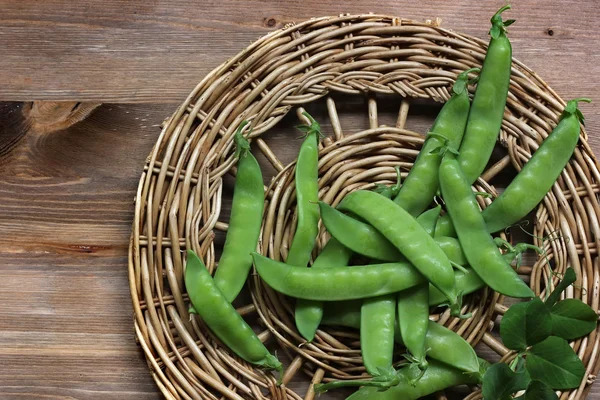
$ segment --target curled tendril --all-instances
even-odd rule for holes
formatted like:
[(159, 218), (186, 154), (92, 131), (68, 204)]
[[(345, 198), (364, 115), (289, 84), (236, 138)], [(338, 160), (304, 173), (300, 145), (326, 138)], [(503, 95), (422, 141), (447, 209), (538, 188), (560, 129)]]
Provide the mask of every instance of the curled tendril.
[[(547, 241), (552, 241), (556, 240), (561, 239), (565, 240), (565, 243), (569, 243), (570, 238), (562, 235), (559, 230), (552, 231), (547, 235), (543, 237), (538, 236), (531, 233), (525, 230), (524, 227), (528, 226), (530, 223), (527, 219), (506, 227), (504, 231), (508, 235), (510, 228), (514, 227), (518, 227), (521, 231), (527, 235), (544, 243)], [(556, 238), (551, 236), (556, 235)]]

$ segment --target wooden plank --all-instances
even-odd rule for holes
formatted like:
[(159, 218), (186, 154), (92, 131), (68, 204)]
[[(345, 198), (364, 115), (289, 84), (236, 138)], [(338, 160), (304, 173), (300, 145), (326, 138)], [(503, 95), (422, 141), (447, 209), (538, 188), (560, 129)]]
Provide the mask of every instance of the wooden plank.
[[(0, 0), (2, 12), (0, 27), (3, 55), (0, 61), (0, 101), (47, 99), (108, 102), (181, 102), (203, 76), (265, 33), (289, 23), (317, 16), (374, 12), (419, 20), (442, 18), (442, 26), (486, 39), (489, 26), (489, 18), (502, 2), (475, 3), (465, 0), (446, 2), (437, 0), (380, 2), (375, 0), (351, 0), (341, 3), (317, 1), (287, 1), (269, 2), (249, 0), (147, 2), (140, 0), (127, 2), (111, 0), (101, 2), (56, 0), (51, 2)], [(600, 69), (596, 49), (600, 37), (595, 25), (600, 18), (600, 10), (593, 1), (575, 0), (522, 0), (506, 15), (519, 21), (510, 28), (516, 57), (529, 65), (548, 81), (553, 88), (566, 97), (585, 95), (594, 96), (600, 89), (598, 80), (580, 78), (598, 76)]]
[[(133, 199), (144, 160), (158, 137), (160, 121), (172, 112), (173, 104), (105, 105), (96, 110), (85, 120), (63, 131), (44, 133), (29, 132), (9, 154), (0, 158), (3, 171), (0, 187), (0, 301), (3, 306), (0, 310), (0, 397), (10, 399), (44, 399), (47, 395), (88, 399), (152, 399), (160, 397), (140, 349), (134, 341), (127, 273), (127, 249), (133, 212)], [(300, 139), (292, 127), (297, 123), (295, 115), (289, 115), (264, 137), (285, 163), (294, 159)], [(338, 109), (343, 130), (349, 134), (367, 127), (365, 99), (357, 97)], [(1, 139), (20, 136), (24, 122), (19, 120), (21, 106), (4, 104), (0, 124), (4, 128)], [(407, 127), (418, 132), (426, 131), (439, 105), (411, 108)], [(396, 116), (398, 104), (391, 102), (379, 109), (381, 123), (392, 124)], [(309, 110), (322, 124), (326, 134), (332, 134), (330, 122), (325, 118), (324, 108), (314, 103)], [(290, 385), (302, 394), (307, 383), (304, 376), (298, 374)], [(591, 399), (600, 399), (600, 387), (595, 386)], [(343, 398), (339, 394), (323, 395), (323, 399)], [(592, 132), (598, 128), (594, 118), (590, 118)], [(480, 350), (489, 358), (490, 352), (480, 345)], [(228, 212), (226, 203), (222, 219), (226, 220)], [(595, 142), (594, 149), (600, 152), (600, 144)]]
[[(27, 124), (22, 118), (20, 105), (3, 103), (0, 124), (3, 128), (0, 139), (3, 144), (19, 137), (10, 153), (2, 153), (3, 178), (0, 182), (0, 261), (2, 277), (0, 283), (0, 365), (0, 398), (7, 399), (75, 398), (80, 399), (157, 399), (161, 397), (150, 374), (143, 354), (136, 344), (132, 320), (132, 309), (127, 280), (127, 247), (133, 215), (133, 198), (144, 159), (155, 141), (157, 128), (148, 125), (146, 133), (138, 130), (146, 111), (129, 107), (107, 106), (82, 123), (66, 131), (44, 134), (33, 132), (22, 138)], [(120, 130), (115, 131), (111, 121), (119, 121)], [(154, 111), (163, 111), (159, 105)]]
[[(92, 113), (89, 118), (65, 130), (50, 133), (37, 129), (24, 136), (30, 122), (23, 121), (20, 104), (0, 104), (0, 272), (0, 302), (0, 398), (9, 399), (77, 398), (82, 399), (160, 399), (139, 346), (134, 341), (126, 266), (134, 196), (145, 158), (158, 137), (159, 125), (204, 75), (262, 35), (285, 24), (315, 16), (375, 11), (420, 20), (442, 17), (442, 26), (485, 38), (491, 15), (500, 4), (429, 0), (381, 4), (374, 0), (350, 0), (343, 3), (310, 1), (265, 2), (254, 0), (144, 2), (140, 1), (69, 2), (62, 0), (47, 2), (1, 0), (0, 35), (4, 55), (0, 59), (0, 101), (58, 100), (148, 104), (107, 104)], [(584, 106), (592, 148), (600, 154), (598, 98), (600, 64), (595, 50), (600, 40), (596, 27), (600, 12), (594, 2), (580, 0), (558, 1), (520, 0), (509, 15), (519, 20), (510, 30), (515, 56), (539, 73), (564, 98), (591, 96), (596, 103)], [(292, 114), (266, 138), (284, 162), (294, 160), (297, 142), (292, 141), (295, 118)], [(343, 128), (349, 133), (366, 127), (364, 99), (355, 99), (355, 105), (340, 109)], [(437, 107), (411, 109), (408, 128), (424, 133)], [(290, 385), (301, 393), (307, 382), (299, 374)], [(600, 399), (600, 386), (594, 385), (590, 399)], [(384, 113), (379, 119), (391, 125), (395, 116)], [(317, 117), (324, 115), (315, 104), (310, 109)], [(329, 120), (321, 125), (330, 134)]]

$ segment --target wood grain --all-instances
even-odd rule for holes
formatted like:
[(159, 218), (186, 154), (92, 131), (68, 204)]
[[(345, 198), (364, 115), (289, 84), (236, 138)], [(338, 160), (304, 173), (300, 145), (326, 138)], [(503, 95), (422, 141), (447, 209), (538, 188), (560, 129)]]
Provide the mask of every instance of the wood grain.
[[(350, 0), (342, 2), (233, 0), (213, 1), (89, 1), (73, 2), (62, 0), (47, 2), (1, 0), (0, 35), (3, 45), (3, 56), (0, 60), (0, 98), (6, 100), (50, 99), (110, 102), (181, 102), (201, 78), (216, 66), (237, 53), (251, 42), (274, 28), (316, 16), (376, 12), (418, 20), (441, 18), (444, 27), (480, 37), (487, 37), (489, 18), (503, 1), (472, 2), (467, 0), (447, 1), (434, 0), (381, 2), (374, 0)], [(599, 55), (594, 50), (599, 44), (596, 23), (600, 18), (600, 11), (595, 1), (585, 0), (519, 0), (509, 15), (519, 21), (510, 28), (516, 57), (543, 75), (554, 89), (565, 96), (592, 95), (598, 91), (600, 83), (593, 78), (585, 81), (573, 77), (597, 76)]]
[[(485, 38), (489, 18), (501, 2), (488, 2), (425, 0), (420, 2), (396, 1), (383, 5), (374, 0), (337, 2), (307, 1), (137, 1), (71, 2), (56, 0), (45, 2), (0, 0), (0, 41), (4, 53), (0, 60), (0, 101), (64, 100), (108, 103), (93, 111), (88, 118), (66, 129), (50, 133), (34, 127), (24, 117), (21, 103), (0, 103), (0, 283), (0, 397), (4, 399), (160, 399), (141, 352), (134, 340), (126, 266), (134, 195), (145, 158), (156, 141), (160, 125), (205, 74), (271, 29), (314, 16), (375, 11), (420, 20), (442, 17), (442, 26)], [(553, 1), (520, 0), (510, 15), (520, 20), (510, 30), (515, 56), (535, 70), (564, 98), (588, 96), (596, 103), (584, 106), (591, 146), (600, 155), (599, 81), (600, 67), (597, 50), (600, 38), (595, 25), (600, 18), (596, 2), (587, 0)], [(278, 128), (266, 137), (286, 163), (294, 159), (296, 147), (290, 145), (291, 128)], [(367, 107), (363, 99), (355, 99), (356, 104), (340, 110), (343, 128), (354, 132), (366, 126), (364, 117), (355, 115), (354, 107)], [(412, 114), (407, 127), (423, 133), (437, 108), (429, 105)], [(600, 386), (595, 385), (589, 399), (600, 399)], [(292, 116), (283, 122), (286, 127), (296, 122)], [(293, 382), (294, 387), (304, 387), (306, 382)]]

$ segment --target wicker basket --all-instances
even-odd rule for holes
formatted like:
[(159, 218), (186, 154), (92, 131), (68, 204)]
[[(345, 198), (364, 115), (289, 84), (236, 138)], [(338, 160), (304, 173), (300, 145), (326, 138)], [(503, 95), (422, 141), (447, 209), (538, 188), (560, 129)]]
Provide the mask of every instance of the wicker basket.
[[(130, 250), (129, 277), (135, 316), (135, 329), (155, 381), (167, 399), (257, 399), (314, 398), (313, 390), (297, 394), (286, 385), (295, 376), (305, 372), (313, 382), (364, 376), (357, 332), (323, 327), (312, 344), (304, 344), (292, 321), (292, 301), (268, 289), (255, 274), (249, 279), (251, 295), (238, 311), (262, 329), (261, 339), (282, 350), (291, 360), (279, 388), (271, 374), (255, 368), (230, 353), (196, 317), (190, 319), (182, 275), (184, 249), (193, 249), (202, 256), (212, 273), (219, 250), (215, 242), (227, 228), (227, 216), (221, 215), (230, 176), (235, 174), (232, 138), (242, 119), (251, 120), (254, 152), (259, 149), (275, 171), (268, 183), (260, 251), (276, 259), (285, 259), (295, 226), (294, 164), (285, 165), (269, 146), (266, 132), (293, 120), (293, 108), (301, 119), (302, 106), (326, 110), (328, 117), (317, 118), (326, 127), (320, 154), (320, 199), (335, 204), (349, 191), (394, 181), (394, 166), (399, 164), (406, 175), (423, 141), (423, 134), (406, 129), (410, 103), (433, 101), (440, 103), (450, 98), (449, 90), (458, 73), (482, 63), (487, 42), (441, 28), (434, 22), (420, 23), (383, 15), (368, 14), (312, 19), (268, 34), (206, 76), (165, 124), (157, 143), (147, 161), (138, 189)], [(532, 233), (539, 238), (560, 231), (556, 240), (535, 243), (545, 247), (550, 264), (543, 257), (524, 269), (537, 295), (544, 293), (559, 280), (552, 272), (560, 274), (570, 265), (577, 271), (578, 281), (565, 295), (581, 299), (598, 311), (600, 279), (597, 266), (600, 235), (598, 191), (600, 172), (582, 130), (581, 141), (569, 165), (535, 213)], [(500, 143), (506, 150), (475, 184), (480, 191), (496, 192), (489, 182), (512, 167), (519, 170), (555, 125), (565, 103), (538, 76), (515, 59)], [(484, 344), (506, 359), (513, 356), (490, 332), (498, 316), (504, 313), (503, 297), (486, 289), (469, 297), (466, 304), (475, 317), (460, 321), (444, 313), (431, 316), (472, 342)], [(579, 389), (561, 395), (561, 399), (584, 399), (599, 368), (598, 357), (599, 336), (596, 331), (572, 344), (587, 366), (587, 376)], [(354, 98), (353, 104), (368, 112), (368, 123), (363, 130), (342, 125), (338, 109), (357, 111), (343, 103)], [(397, 107), (386, 126), (381, 108), (388, 110)], [(322, 228), (315, 256), (327, 239)], [(481, 399), (477, 391), (466, 398)]]

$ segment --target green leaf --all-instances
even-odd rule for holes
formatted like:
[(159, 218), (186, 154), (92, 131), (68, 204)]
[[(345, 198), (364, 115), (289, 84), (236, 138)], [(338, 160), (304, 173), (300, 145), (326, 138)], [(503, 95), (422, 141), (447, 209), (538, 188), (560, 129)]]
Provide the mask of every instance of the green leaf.
[(511, 395), (515, 392), (526, 388), (530, 380), (529, 374), (525, 371), (520, 373), (516, 373), (511, 370), (509, 366), (503, 363), (499, 363), (493, 365), (488, 368), (483, 378), (482, 390), (483, 398), (486, 400), (505, 400), (512, 399)]
[(585, 374), (585, 367), (583, 363), (575, 353), (566, 340), (555, 336), (550, 336), (544, 341), (533, 346), (529, 351), (527, 356), (526, 367), (532, 379), (539, 380), (545, 383), (554, 389), (568, 389), (577, 388), (580, 384)]
[(550, 312), (543, 302), (538, 298), (534, 298), (533, 300), (526, 302), (515, 304), (509, 308), (502, 319), (500, 326), (500, 333), (504, 345), (510, 349), (520, 351), (525, 350), (526, 347), (540, 342), (547, 338), (551, 333), (552, 327)]
[(553, 292), (548, 297), (545, 302), (548, 307), (552, 307), (559, 299), (562, 292), (569, 286), (575, 282), (577, 277), (575, 272), (572, 268), (568, 268), (565, 272), (563, 279), (559, 283)]
[(519, 399), (526, 400), (558, 400), (558, 397), (551, 387), (547, 385), (543, 382), (538, 380), (532, 380), (529, 384), (525, 393), (523, 396), (519, 397)]
[(304, 133), (306, 133), (310, 132), (312, 128), (310, 126), (306, 125), (298, 125), (294, 127), (296, 128), (296, 129)]
[(578, 299), (566, 299), (557, 303), (551, 308), (552, 326), (552, 335), (560, 337), (569, 340), (575, 339), (586, 335), (593, 331), (597, 326), (598, 314), (590, 307)]
[(467, 81), (463, 80), (457, 80), (454, 85), (453, 88), (453, 92), (457, 94), (459, 94), (467, 90)]
[(566, 117), (574, 114), (583, 125), (585, 125), (585, 121), (584, 117), (582, 113), (578, 107), (578, 102), (584, 102), (589, 103), (593, 100), (586, 98), (579, 98), (568, 101), (560, 118), (561, 120)]

